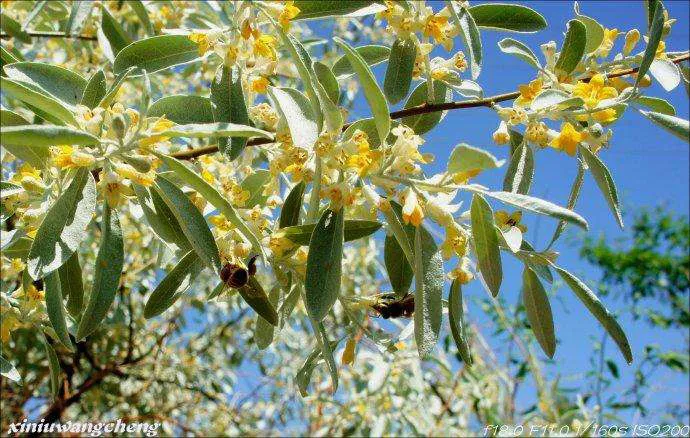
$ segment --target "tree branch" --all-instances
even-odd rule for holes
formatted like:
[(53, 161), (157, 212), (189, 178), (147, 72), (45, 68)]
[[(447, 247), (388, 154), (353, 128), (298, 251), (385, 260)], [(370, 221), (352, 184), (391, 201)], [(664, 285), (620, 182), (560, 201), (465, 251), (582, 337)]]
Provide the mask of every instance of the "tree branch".
[[(84, 40), (91, 41), (97, 41), (97, 36), (81, 35), (69, 35), (63, 32), (55, 31), (26, 31), (27, 34), (32, 37), (43, 38), (63, 38)], [(12, 36), (4, 32), (0, 34), (0, 39), (8, 39), (12, 37)]]
[[(390, 119), (400, 119), (406, 117), (442, 111), (473, 108), (480, 107), (491, 107), (497, 103), (516, 99), (520, 95), (519, 90), (507, 93), (499, 94), (480, 99), (458, 101), (439, 103), (425, 103), (412, 107), (392, 112), (390, 114)], [(171, 156), (183, 160), (189, 160), (201, 156), (214, 153), (218, 151), (218, 145), (211, 145), (203, 147), (173, 153)], [(635, 67), (614, 72), (608, 75), (609, 78), (627, 76), (636, 73), (640, 67)], [(270, 139), (252, 139), (247, 142), (247, 146), (256, 146), (275, 142)], [(669, 60), (676, 64), (686, 60), (690, 59), (690, 53), (686, 52)], [(581, 80), (585, 82), (590, 82), (591, 76)], [(352, 123), (349, 123), (343, 126), (343, 130), (347, 129)]]

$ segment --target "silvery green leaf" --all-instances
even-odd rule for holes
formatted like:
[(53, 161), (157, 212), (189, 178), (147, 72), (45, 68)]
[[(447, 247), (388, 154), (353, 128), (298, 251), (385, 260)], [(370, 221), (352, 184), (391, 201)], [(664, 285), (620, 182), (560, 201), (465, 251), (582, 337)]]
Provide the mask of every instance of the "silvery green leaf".
[[(579, 159), (578, 162), (578, 168), (577, 173), (572, 185), (566, 208), (572, 210), (576, 205), (584, 179), (585, 168), (583, 161)], [(550, 248), (560, 236), (566, 225), (566, 221), (562, 219), (559, 222), (552, 238), (546, 249)]]
[(91, 15), (95, 4), (89, 1), (73, 1), (70, 14), (65, 26), (64, 30), (67, 35), (78, 35), (83, 27), (86, 23)]
[(58, 99), (47, 94), (39, 87), (30, 83), (10, 79), (3, 76), (0, 80), (0, 86), (5, 93), (35, 108), (36, 111), (40, 111), (40, 116), (50, 122), (60, 125), (67, 123), (73, 125), (78, 125), (73, 113), (69, 106)]
[(46, 310), (51, 325), (58, 339), (68, 350), (73, 351), (74, 348), (69, 336), (66, 322), (66, 318), (59, 276), (57, 272), (53, 272), (44, 277), (45, 298)]
[(177, 220), (172, 212), (158, 192), (149, 188), (136, 184), (132, 185), (139, 204), (143, 211), (145, 217), (155, 235), (164, 242), (175, 245), (182, 249), (190, 249), (191, 245), (185, 236)]
[(416, 56), (417, 48), (415, 41), (411, 38), (402, 39), (398, 38), (392, 46), (384, 81), (384, 93), (390, 103), (393, 104), (397, 103), (406, 97), (410, 88)]
[(31, 43), (31, 36), (27, 32), (23, 30), (21, 24), (6, 14), (2, 12), (0, 19), (0, 28), (12, 37), (24, 43), (29, 44)]
[(481, 169), (479, 170), (491, 169), (500, 167), (504, 164), (505, 160), (498, 160), (491, 154), (482, 149), (471, 146), (464, 143), (462, 143), (455, 147), (450, 156), (447, 166), (448, 173), (455, 173), (472, 170)]
[(107, 8), (103, 7), (101, 10), (101, 26), (100, 28), (106, 38), (107, 41), (114, 56), (115, 56), (125, 47), (132, 43), (132, 39), (127, 34), (118, 21), (108, 12)]
[(562, 72), (569, 74), (573, 72), (584, 56), (587, 40), (587, 34), (585, 25), (580, 21), (575, 19), (568, 22), (566, 34), (561, 51), (556, 62), (555, 69)]
[(638, 70), (638, 74), (635, 86), (638, 87), (651, 65), (655, 58), (657, 49), (661, 40), (664, 24), (664, 18), (663, 14), (664, 8), (661, 2), (659, 0), (654, 8), (654, 12), (651, 18), (647, 44), (643, 57)]
[(132, 67), (136, 67), (136, 75), (141, 74), (144, 69), (150, 74), (178, 65), (190, 63), (199, 59), (198, 46), (185, 35), (160, 35), (135, 41), (122, 49), (115, 57), (113, 71), (117, 76)]
[(335, 105), (337, 105), (340, 99), (340, 93), (339, 84), (335, 76), (330, 67), (323, 63), (318, 61), (312, 62), (312, 68), (314, 71), (318, 81), (326, 92), (331, 102)]
[(511, 38), (506, 38), (498, 42), (499, 49), (504, 53), (512, 55), (526, 62), (536, 68), (541, 70), (541, 65), (538, 59), (531, 49), (528, 46), (521, 42)]
[[(389, 58), (391, 49), (385, 46), (377, 45), (365, 45), (354, 48), (371, 68), (372, 67), (388, 60)], [(356, 74), (347, 56), (343, 54), (335, 63), (332, 68), (333, 72), (338, 79), (343, 79)]]
[(632, 352), (627, 337), (619, 324), (588, 286), (569, 272), (555, 265), (554, 267), (564, 281), (576, 295), (585, 305), (595, 318), (599, 321), (616, 343), (628, 364), (632, 363), (633, 359)]
[(43, 334), (43, 342), (48, 362), (50, 377), (50, 383), (51, 393), (53, 397), (57, 397), (59, 391), (61, 380), (61, 369), (58, 358), (53, 348), (50, 344), (45, 334)]
[(116, 210), (111, 209), (108, 203), (104, 203), (101, 226), (101, 239), (100, 248), (95, 263), (95, 271), (93, 283), (88, 303), (81, 318), (77, 331), (76, 339), (80, 341), (84, 339), (99, 327), (101, 323), (105, 318), (119, 288), (124, 261), (124, 244), (122, 231)]
[(136, 67), (132, 66), (120, 72), (115, 78), (113, 85), (108, 89), (107, 93), (103, 97), (98, 105), (103, 108), (106, 108), (111, 105), (117, 96), (121, 87), (124, 83), (126, 79), (136, 71)]
[(249, 126), (231, 123), (204, 123), (200, 124), (192, 124), (176, 125), (164, 131), (157, 134), (161, 136), (172, 137), (204, 138), (211, 137), (233, 137), (246, 138), (255, 137), (268, 139), (272, 139), (272, 134), (263, 130)]
[(414, 315), (414, 333), (419, 355), (422, 359), (428, 356), (434, 348), (438, 340), (442, 318), (442, 290), (445, 279), (443, 269), (443, 261), (439, 250), (432, 236), (421, 224), (416, 229), (414, 237), (415, 310)]
[(0, 131), (3, 145), (30, 147), (46, 147), (63, 144), (80, 145), (94, 145), (99, 144), (100, 140), (92, 134), (78, 129), (61, 126), (45, 125), (19, 125), (17, 126), (0, 127)]
[[(274, 330), (275, 326), (266, 320), (262, 316), (258, 315), (255, 324), (254, 338), (258, 348), (262, 350), (267, 348), (273, 342)], [(277, 307), (280, 297), (281, 288), (277, 285), (270, 290), (268, 297), (269, 301), (274, 308)]]
[(681, 83), (681, 75), (676, 64), (666, 59), (654, 59), (649, 68), (649, 72), (661, 85), (667, 92), (669, 92), (676, 88)]
[(468, 54), (472, 79), (477, 79), (481, 71), (482, 57), (482, 44), (479, 30), (472, 16), (463, 5), (458, 12), (454, 3), (447, 0), (447, 6), (450, 11), (452, 16), (459, 27), (462, 39)]
[(494, 297), (498, 295), (502, 279), (502, 266), (498, 240), (493, 212), (489, 204), (479, 194), (474, 194), (470, 211), (474, 246), (477, 257), (477, 265), (487, 286)]
[(313, 147), (319, 135), (316, 119), (313, 113), (311, 105), (307, 97), (297, 90), (292, 88), (283, 88), (269, 87), (268, 94), (273, 101), (278, 112), (286, 121), (291, 134), (292, 140), (295, 146), (311, 150)]
[(541, 92), (534, 98), (531, 104), (531, 109), (535, 111), (545, 110), (543, 109), (552, 110), (563, 110), (580, 107), (584, 105), (583, 99), (579, 97), (573, 97), (564, 91), (549, 89)]
[(471, 366), (473, 363), (463, 312), (464, 314), (461, 284), (457, 280), (453, 280), (450, 290), (449, 295), (448, 311), (451, 333), (458, 349), (458, 351), (463, 361), (467, 366)]
[(667, 100), (660, 98), (648, 96), (641, 96), (634, 99), (634, 102), (643, 106), (655, 112), (667, 115), (674, 116), (676, 115), (676, 111), (672, 104), (670, 104)]
[(214, 237), (201, 213), (186, 195), (166, 177), (158, 175), (156, 182), (153, 187), (158, 193), (172, 212), (180, 225), (184, 234), (199, 257), (204, 264), (212, 269), (216, 275), (220, 275), (221, 263), (218, 248)]
[(544, 288), (536, 274), (526, 265), (523, 272), (522, 300), (524, 305), (528, 320), (534, 334), (542, 349), (549, 358), (553, 358), (556, 347), (552, 312), (548, 297)]
[(21, 385), (21, 377), (19, 373), (14, 366), (1, 355), (0, 356), (0, 375), (9, 379)]
[(409, 290), (412, 283), (414, 272), (395, 236), (387, 234), (384, 243), (384, 261), (391, 286), (396, 295), (400, 297), (404, 296)]
[(67, 296), (68, 300), (66, 307), (69, 313), (76, 318), (81, 312), (83, 308), (83, 297), (84, 295), (82, 277), (82, 270), (79, 261), (79, 257), (76, 251), (58, 270), (60, 284), (60, 288), (63, 298)]
[(642, 111), (643, 115), (656, 124), (662, 127), (679, 138), (687, 142), (689, 141), (689, 134), (690, 130), (688, 121), (674, 116), (653, 112)]
[(544, 29), (547, 25), (546, 21), (543, 16), (530, 8), (519, 5), (490, 3), (472, 6), (468, 9), (478, 27), (494, 30), (520, 32), (535, 32)]
[(386, 8), (378, 3), (370, 0), (351, 0), (347, 1), (333, 0), (295, 0), (294, 5), (301, 10), (295, 19), (302, 20), (336, 16), (359, 16), (373, 14)]
[(305, 280), (305, 306), (310, 317), (319, 322), (323, 320), (336, 301), (340, 293), (343, 245), (344, 239), (344, 212), (342, 208), (336, 211), (328, 209), (323, 213), (311, 236), (307, 261)]
[[(0, 181), (0, 198), (4, 199), (5, 198), (18, 194), (25, 190), (20, 186), (9, 182), (4, 181)], [(16, 230), (11, 230), (14, 231)], [(3, 240), (4, 242), (4, 237)]]
[(70, 70), (57, 66), (41, 62), (16, 62), (18, 63), (9, 64), (4, 67), (4, 71), (10, 79), (21, 82), (31, 84), (39, 88), (44, 92), (68, 105), (77, 105), (81, 100), (87, 81), (78, 74)]
[[(383, 226), (380, 222), (367, 220), (344, 220), (344, 242), (356, 240), (371, 235)], [(309, 245), (312, 234), (317, 225), (314, 223), (291, 226), (281, 229), (280, 233), (294, 243), (300, 245)]]
[(391, 121), (388, 108), (384, 94), (378, 85), (376, 79), (366, 61), (348, 44), (343, 40), (334, 36), (334, 41), (343, 49), (349, 61), (357, 75), (364, 91), (364, 95), (371, 109), (380, 139), (387, 138), (391, 125)]
[(574, 7), (577, 19), (583, 23), (586, 29), (586, 34), (587, 42), (585, 48), (585, 53), (591, 53), (598, 49), (604, 38), (604, 27), (593, 18), (580, 14), (578, 2), (575, 2)]
[(509, 166), (506, 172), (503, 184), (503, 191), (524, 194), (528, 194), (530, 189), (534, 173), (534, 155), (532, 149), (526, 144), (521, 142), (513, 151), (510, 158)]
[(269, 300), (268, 296), (255, 276), (249, 276), (248, 283), (238, 289), (239, 294), (247, 304), (269, 323), (274, 326), (278, 326), (278, 315), (275, 308)]
[(604, 196), (609, 207), (613, 213), (620, 227), (623, 228), (623, 223), (617, 191), (614, 181), (608, 169), (602, 161), (593, 153), (587, 148), (580, 145), (578, 149), (594, 178), (600, 190)]
[(145, 6), (141, 0), (129, 0), (127, 3), (134, 11), (140, 20), (148, 36), (155, 36), (155, 30), (152, 23), (149, 18), (148, 13)]
[(205, 97), (194, 95), (180, 95), (182, 94), (162, 97), (150, 105), (147, 114), (148, 117), (160, 117), (165, 116), (166, 119), (178, 124), (199, 124), (212, 123), (219, 120), (214, 120), (211, 99)]
[[(411, 116), (408, 116), (402, 119), (402, 123), (413, 129), (416, 134), (421, 135), (429, 131), (437, 125), (445, 116), (448, 111), (435, 112)], [(427, 85), (426, 81), (419, 84), (413, 91), (404, 105), (404, 109), (408, 109), (426, 103), (428, 99)], [(433, 85), (435, 97), (433, 103), (442, 103), (452, 101), (452, 89), (442, 82), (435, 79)]]
[(102, 69), (98, 69), (91, 77), (86, 84), (81, 99), (81, 104), (86, 106), (90, 109), (94, 109), (101, 101), (107, 92), (106, 79), (105, 75)]
[(279, 221), (279, 228), (291, 227), (299, 224), (299, 217), (301, 212), (306, 185), (304, 181), (302, 181), (293, 187), (287, 197), (281, 209)]
[[(250, 121), (244, 95), (239, 67), (229, 67), (225, 65), (220, 65), (217, 70), (211, 85), (212, 120), (216, 122), (236, 123), (246, 125), (250, 125)], [(232, 160), (236, 159), (242, 152), (246, 144), (246, 138), (230, 138), (220, 137), (218, 141), (220, 152), (227, 156)]]
[(51, 207), (40, 226), (31, 247), (27, 262), (28, 270), (32, 278), (38, 279), (58, 269), (77, 249), (88, 233), (86, 228), (92, 219), (96, 204), (96, 186), (92, 175), (87, 168), (80, 168), (75, 174), (73, 180)]
[(243, 190), (247, 190), (250, 194), (249, 198), (245, 201), (244, 208), (251, 208), (257, 205), (264, 205), (269, 196), (264, 194), (264, 187), (273, 177), (269, 171), (261, 169), (244, 178), (240, 186)]
[(203, 269), (203, 265), (195, 251), (190, 251), (173, 267), (155, 288), (147, 300), (144, 309), (144, 317), (148, 319), (161, 314), (176, 302), (188, 289), (192, 284), (199, 273)]

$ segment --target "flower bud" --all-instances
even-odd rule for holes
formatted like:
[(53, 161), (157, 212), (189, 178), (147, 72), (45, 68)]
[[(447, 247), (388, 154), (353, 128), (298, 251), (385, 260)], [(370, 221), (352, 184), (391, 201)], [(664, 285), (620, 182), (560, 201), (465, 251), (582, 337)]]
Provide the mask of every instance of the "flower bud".
[(28, 192), (43, 192), (46, 188), (42, 181), (33, 176), (25, 176), (21, 178), (20, 185)]
[(636, 29), (632, 29), (626, 33), (625, 38), (625, 43), (623, 49), (623, 54), (626, 56), (630, 54), (637, 44), (640, 38), (640, 32)]
[(125, 135), (126, 131), (126, 127), (124, 119), (121, 114), (117, 114), (113, 116), (112, 122), (112, 126), (115, 134), (118, 139), (123, 139)]
[(502, 145), (507, 144), (510, 140), (510, 136), (507, 125), (505, 121), (501, 121), (497, 130), (494, 132), (492, 137), (494, 142), (498, 145)]
[(124, 160), (138, 171), (145, 173), (151, 169), (152, 165), (152, 158), (142, 155), (134, 154), (133, 155), (125, 156)]

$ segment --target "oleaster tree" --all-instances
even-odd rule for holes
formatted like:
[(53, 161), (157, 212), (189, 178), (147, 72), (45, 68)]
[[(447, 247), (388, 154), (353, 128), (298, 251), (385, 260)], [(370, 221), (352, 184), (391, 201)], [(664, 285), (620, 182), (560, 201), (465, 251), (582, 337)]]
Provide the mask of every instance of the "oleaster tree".
[[(389, 352), (403, 348), (412, 332), (419, 358), (436, 358), (446, 308), (450, 333), (466, 366), (477, 362), (464, 316), (462, 286), (478, 280), (496, 297), (503, 281), (502, 252), (524, 264), (521, 296), (533, 334), (547, 356), (555, 356), (556, 336), (546, 286), (560, 278), (607, 331), (629, 364), (633, 361), (630, 345), (620, 325), (587, 284), (560, 265), (554, 246), (567, 225), (588, 228), (586, 220), (574, 211), (586, 172), (592, 175), (616, 222), (623, 225), (616, 185), (600, 155), (610, 146), (615, 122), (633, 109), (672, 134), (688, 141), (688, 125), (666, 100), (643, 93), (654, 79), (668, 92), (687, 80), (688, 52), (669, 52), (664, 41), (674, 24), (660, 0), (640, 2), (647, 12), (647, 29), (622, 32), (604, 27), (576, 7), (561, 41), (542, 44), (540, 57), (516, 38), (501, 39), (499, 49), (534, 68), (534, 80), (508, 93), (485, 97), (479, 81), (483, 58), (481, 31), (536, 32), (548, 26), (544, 18), (530, 7), (494, 3), (391, 1), (86, 2), (2, 1), (2, 103), (2, 375), (18, 384), (39, 372), (23, 350), (41, 339), (54, 400), (44, 415), (53, 420), (110, 376), (147, 380), (135, 367), (176, 367), (170, 358), (159, 361), (162, 344), (180, 325), (178, 321), (197, 308), (216, 316), (231, 301), (256, 313), (250, 350), (302, 337), (292, 352), (303, 364), (293, 379), (302, 395), (308, 395), (312, 372), (324, 362), (335, 393), (340, 371), (333, 352), (344, 343), (342, 363), (352, 363), (364, 342)], [(443, 171), (432, 175), (428, 165), (434, 158), (421, 137), (441, 124), (447, 110), (493, 109), (498, 125), (492, 141), (511, 147), (508, 163), (459, 139)], [(530, 195), (536, 153), (568, 153), (578, 173), (566, 206)], [(537, 249), (525, 239), (522, 212), (548, 216), (558, 224), (548, 247)], [(505, 167), (504, 186), (493, 189), (471, 182), (479, 173)], [(314, 38), (307, 23), (314, 18), (335, 24), (333, 39)], [(360, 89), (368, 107), (369, 117), (355, 120), (348, 117)], [(148, 329), (158, 334), (148, 345), (136, 345), (135, 334)], [(80, 382), (72, 378), (86, 360), (94, 372)], [(412, 320), (402, 332), (377, 318)], [(171, 369), (171, 383), (213, 398), (201, 388), (189, 388)], [(188, 344), (185, 361), (203, 357), (194, 344)], [(207, 292), (203, 300), (185, 293), (194, 286)], [(371, 67), (386, 62), (385, 77), (376, 77)], [(309, 335), (315, 340), (313, 352), (304, 349)], [(625, 38), (620, 52), (613, 50), (618, 37)], [(203, 351), (221, 347), (211, 338)], [(117, 359), (93, 356), (94, 348)], [(357, 45), (364, 38), (380, 44)], [(461, 212), (459, 198), (469, 207)]]

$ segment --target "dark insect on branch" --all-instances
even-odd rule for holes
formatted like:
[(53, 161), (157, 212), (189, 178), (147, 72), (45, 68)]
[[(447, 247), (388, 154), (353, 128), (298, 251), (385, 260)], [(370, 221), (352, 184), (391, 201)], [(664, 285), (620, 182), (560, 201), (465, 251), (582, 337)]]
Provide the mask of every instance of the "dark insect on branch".
[(396, 299), (394, 294), (385, 294), (379, 297), (376, 303), (370, 306), (384, 319), (404, 317), (408, 318), (412, 316), (414, 312), (414, 296), (408, 293), (403, 298)]
[(220, 274), (221, 280), (228, 286), (232, 288), (239, 288), (246, 285), (249, 280), (249, 277), (254, 275), (256, 272), (256, 267), (255, 263), (258, 256), (256, 255), (251, 257), (247, 263), (247, 269), (236, 264), (227, 263), (222, 267)]

